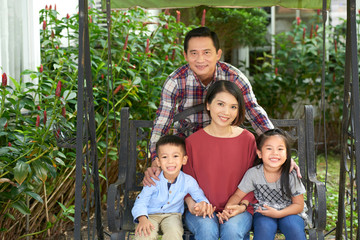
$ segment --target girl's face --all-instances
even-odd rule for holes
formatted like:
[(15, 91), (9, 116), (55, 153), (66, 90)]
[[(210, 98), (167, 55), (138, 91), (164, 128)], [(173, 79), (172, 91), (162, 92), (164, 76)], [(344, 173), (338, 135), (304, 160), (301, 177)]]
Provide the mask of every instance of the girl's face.
[(285, 162), (287, 157), (287, 153), (285, 141), (283, 137), (279, 135), (275, 135), (267, 138), (264, 143), (260, 150), (257, 150), (258, 157), (262, 159), (264, 166), (268, 168), (278, 169), (282, 168), (281, 167)]
[(231, 126), (231, 125), (234, 121), (238, 115), (238, 102), (234, 96), (227, 92), (218, 92), (214, 98), (211, 103), (207, 103), (207, 110), (210, 111), (211, 123), (220, 126)]

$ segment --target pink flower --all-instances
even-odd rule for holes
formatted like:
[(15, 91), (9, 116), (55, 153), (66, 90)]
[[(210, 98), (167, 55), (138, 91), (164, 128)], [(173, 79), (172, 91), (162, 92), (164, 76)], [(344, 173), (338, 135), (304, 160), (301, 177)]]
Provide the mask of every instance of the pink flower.
[(40, 73), (44, 72), (43, 71), (43, 65), (41, 63), (39, 70)]
[(46, 5), (45, 8), (45, 10), (48, 10), (48, 5)]
[(11, 142), (8, 142), (8, 147), (11, 147), (12, 146)]
[(54, 8), (55, 12), (57, 10), (56, 5), (55, 3)]
[(204, 27), (205, 25), (206, 10), (206, 8), (205, 10), (204, 8), (201, 22), (201, 26)]
[(36, 123), (36, 127), (39, 127), (40, 125), (40, 117), (41, 116), (37, 115)]
[(127, 47), (129, 34), (128, 33), (125, 39), (125, 42), (123, 48), (124, 51)]
[(176, 12), (177, 14), (176, 23), (179, 23), (180, 21), (180, 11), (177, 10)]
[(57, 97), (60, 97), (61, 93), (61, 81), (59, 80), (57, 84), (57, 85), (56, 89), (55, 94)]
[(168, 55), (165, 56), (165, 61), (168, 61), (169, 57), (168, 59)]
[(41, 110), (41, 108), (39, 104), (37, 107), (38, 110)]
[(169, 29), (168, 24), (167, 22), (164, 27), (165, 29)]
[(104, 79), (104, 74), (101, 74), (101, 79)]
[(278, 68), (276, 66), (275, 71), (275, 75), (278, 75)]
[(166, 15), (170, 15), (170, 10), (169, 9), (165, 9), (164, 14)]
[(317, 15), (320, 15), (321, 10), (319, 9), (317, 9)]
[(57, 44), (55, 48), (58, 49), (59, 49), (59, 46)]
[(149, 53), (149, 38), (147, 38), (146, 45), (145, 53)]
[(89, 23), (92, 23), (92, 16), (90, 14), (89, 19)]
[(43, 121), (44, 125), (46, 125), (47, 117), (47, 113), (45, 109), (44, 112)]
[(68, 15), (67, 13), (66, 18), (69, 19), (70, 17), (69, 13)]
[(2, 76), (2, 85), (0, 86), (5, 87), (7, 86), (7, 77), (6, 73), (3, 73)]
[(45, 22), (47, 21), (43, 20), (43, 30), (47, 29), (46, 28), (47, 23)]
[(296, 17), (298, 27), (300, 25), (301, 21), (300, 17)]

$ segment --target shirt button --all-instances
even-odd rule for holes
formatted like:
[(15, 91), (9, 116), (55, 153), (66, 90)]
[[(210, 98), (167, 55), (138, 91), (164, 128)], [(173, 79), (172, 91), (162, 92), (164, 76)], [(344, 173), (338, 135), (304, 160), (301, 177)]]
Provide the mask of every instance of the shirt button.
[(173, 191), (169, 191), (170, 195), (172, 192)]
[(167, 202), (167, 204), (170, 204), (170, 202)]

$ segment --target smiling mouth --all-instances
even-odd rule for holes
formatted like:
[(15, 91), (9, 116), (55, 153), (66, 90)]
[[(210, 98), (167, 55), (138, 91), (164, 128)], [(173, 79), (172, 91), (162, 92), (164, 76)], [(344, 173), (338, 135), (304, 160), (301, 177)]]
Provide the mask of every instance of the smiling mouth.
[(170, 167), (167, 167), (167, 170), (169, 171), (173, 171), (177, 168), (174, 166)]

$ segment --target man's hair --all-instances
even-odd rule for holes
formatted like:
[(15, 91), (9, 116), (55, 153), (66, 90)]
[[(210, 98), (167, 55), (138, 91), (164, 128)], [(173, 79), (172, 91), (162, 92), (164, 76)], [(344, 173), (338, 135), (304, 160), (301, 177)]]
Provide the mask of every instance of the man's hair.
[(216, 49), (216, 53), (220, 49), (220, 45), (219, 40), (217, 34), (206, 27), (199, 27), (194, 29), (193, 29), (186, 34), (184, 41), (184, 52), (187, 54), (189, 40), (194, 37), (209, 37), (211, 38)]
[(175, 135), (165, 135), (161, 137), (156, 144), (156, 152), (158, 153), (160, 147), (168, 144), (177, 146), (181, 147), (184, 153), (185, 156), (186, 154), (186, 152), (185, 139), (179, 136)]

